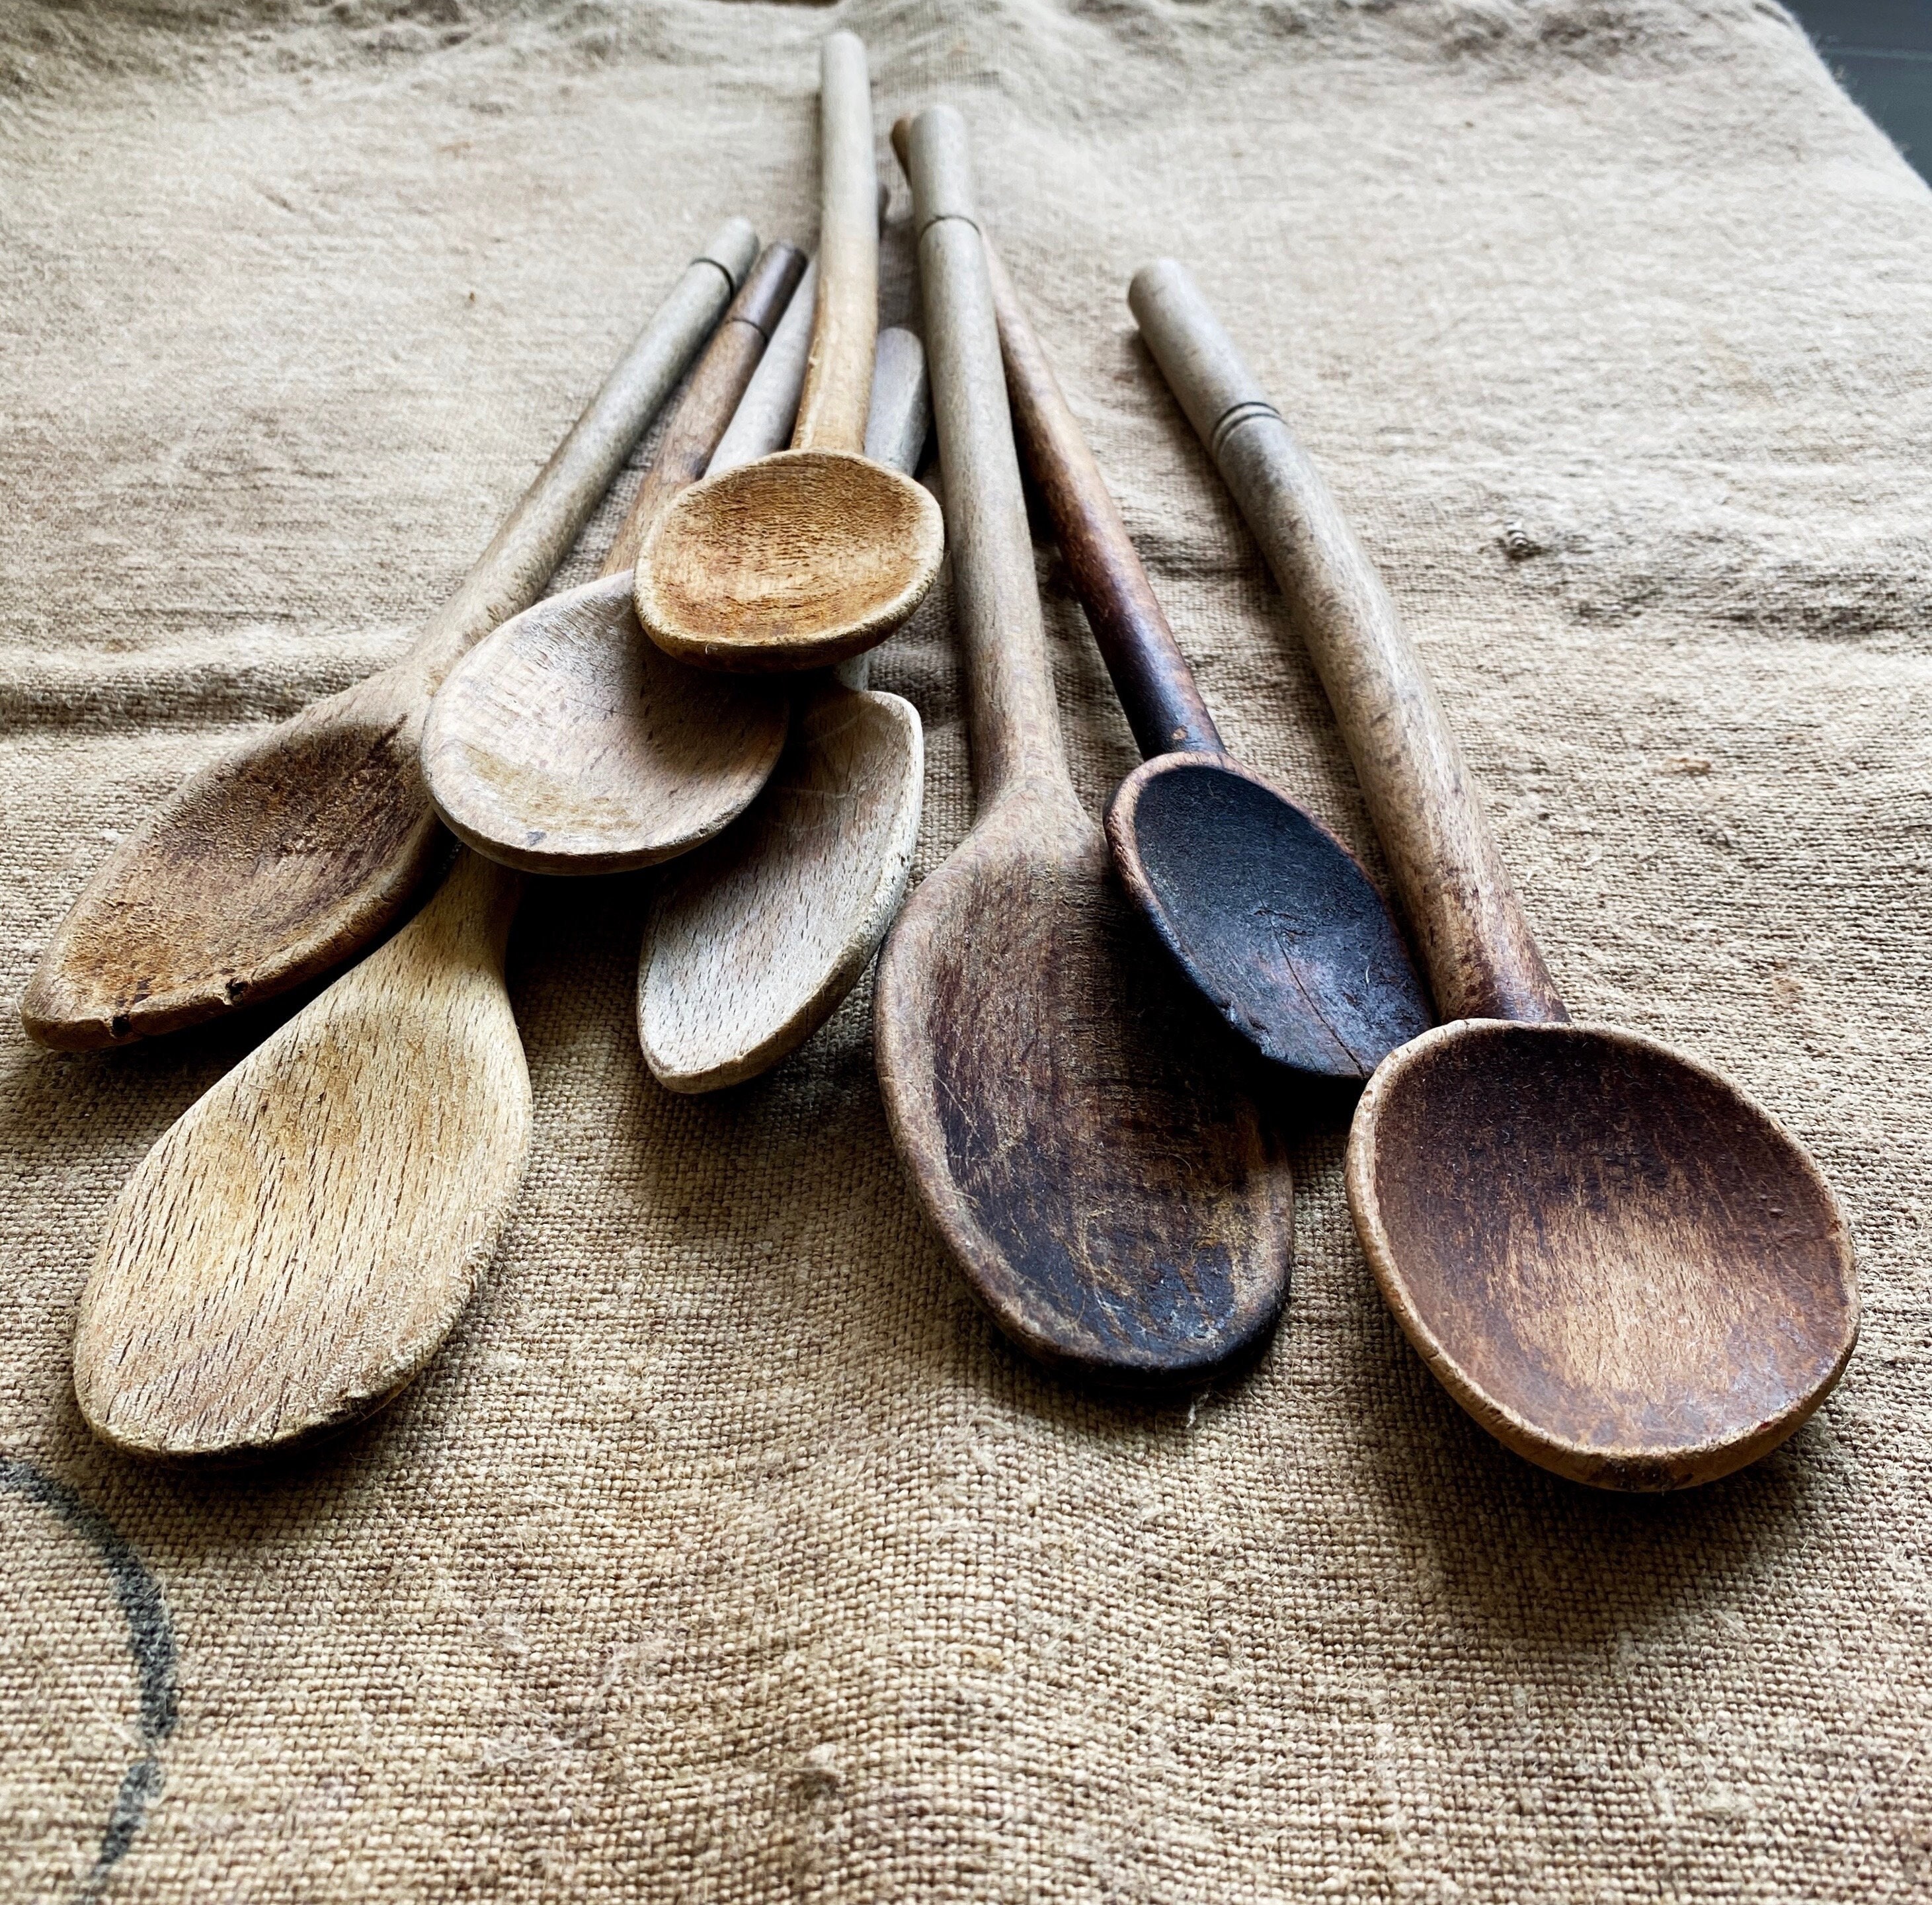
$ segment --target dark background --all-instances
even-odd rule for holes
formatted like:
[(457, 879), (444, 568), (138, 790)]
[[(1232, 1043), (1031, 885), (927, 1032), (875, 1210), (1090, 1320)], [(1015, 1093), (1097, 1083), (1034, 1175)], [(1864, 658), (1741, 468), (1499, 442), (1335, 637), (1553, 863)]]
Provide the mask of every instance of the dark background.
[(1932, 181), (1932, 0), (1785, 0), (1847, 90), (1890, 136), (1922, 176)]

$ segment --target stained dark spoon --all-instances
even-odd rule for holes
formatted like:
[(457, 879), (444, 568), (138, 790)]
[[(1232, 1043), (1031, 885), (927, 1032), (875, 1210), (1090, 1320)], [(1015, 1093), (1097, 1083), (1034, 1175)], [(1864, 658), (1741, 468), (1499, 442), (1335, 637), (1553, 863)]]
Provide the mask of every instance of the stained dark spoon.
[(1074, 583), (1145, 759), (1114, 795), (1106, 820), (1111, 854), (1125, 888), (1184, 973), (1232, 1028), (1268, 1058), (1296, 1072), (1330, 1078), (1365, 1080), (1385, 1054), (1426, 1028), (1432, 1016), (1394, 917), (1358, 861), (1320, 822), (1228, 752), (1148, 580), (1118, 509), (996, 251), (987, 245), (1009, 394), (1022, 454), (1045, 500)]
[(1184, 268), (1170, 260), (1138, 273), (1129, 300), (1150, 350), (1239, 503), (1277, 576), (1335, 708), (1443, 1012), (1454, 1021), (1424, 1033), (1384, 1059), (1358, 1105), (1348, 1145), (1346, 1185), (1359, 1236), (1388, 1304), (1436, 1376), (1484, 1426), (1529, 1460), (1576, 1480), (1618, 1490), (1665, 1490), (1716, 1479), (1766, 1454), (1804, 1421), (1841, 1375), (1857, 1338), (1858, 1305), (1850, 1239), (1832, 1193), (1804, 1148), (1751, 1099), (1706, 1066), (1628, 1030), (1570, 1024), (1481, 813), (1468, 772), (1388, 592), (1324, 484)]
[(1285, 1300), (1292, 1241), (1292, 1178), (1283, 1145), (1240, 1087), (1228, 1060), (1240, 1056), (1152, 946), (1109, 876), (1104, 844), (1072, 788), (1055, 704), (983, 248), (973, 217), (964, 130), (958, 114), (941, 106), (920, 115), (910, 134), (918, 254), (970, 728), (978, 816), (966, 840), (906, 904), (881, 953), (874, 1000), (880, 1082), (896, 1141), (926, 1210), (1000, 1328), (1040, 1360), (1120, 1385), (1198, 1383), (1256, 1349)]

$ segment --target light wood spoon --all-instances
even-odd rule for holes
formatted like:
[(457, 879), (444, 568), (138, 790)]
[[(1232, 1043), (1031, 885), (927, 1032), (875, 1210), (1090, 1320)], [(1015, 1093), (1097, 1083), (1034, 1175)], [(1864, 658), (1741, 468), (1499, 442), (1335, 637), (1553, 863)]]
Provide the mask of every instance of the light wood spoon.
[(459, 662), (435, 697), (423, 732), (423, 764), (430, 794), (446, 824), (467, 844), (507, 865), (548, 874), (593, 874), (635, 869), (688, 851), (723, 829), (763, 787), (779, 757), (788, 725), (787, 700), (775, 687), (688, 668), (644, 639), (632, 609), (632, 568), (642, 536), (673, 494), (696, 480), (740, 402), (806, 266), (802, 254), (789, 244), (772, 244), (754, 266), (704, 353), (597, 580), (550, 597), (503, 623)]
[(1389, 1052), (1426, 1029), (1432, 1015), (1396, 923), (1360, 862), (1320, 822), (1227, 752), (1102, 476), (994, 248), (987, 248), (1010, 394), (1022, 449), (1043, 497), (1088, 619), (1146, 760), (1118, 789), (1106, 815), (1109, 850), (1126, 891), (1185, 975), (1234, 1030), (1272, 1061), (1308, 1076), (1364, 1081)]
[[(508, 1218), (530, 1151), (532, 1108), (527, 1067), (503, 980), (502, 960), (521, 876), (466, 850), (442, 890), (409, 925), (295, 1016), (190, 1108), (143, 1159), (116, 1201), (80, 1304), (74, 1354), (75, 1391), (94, 1432), (130, 1452), (170, 1459), (244, 1460), (328, 1434), (382, 1406), (427, 1364), (470, 1298)], [(695, 446), (700, 466), (726, 422), (719, 408), (688, 394), (712, 421), (711, 437)], [(667, 502), (674, 476), (652, 487)]]
[(422, 778), (418, 746), (430, 695), (460, 656), (500, 622), (533, 600), (724, 309), (758, 248), (749, 224), (731, 219), (691, 266), (504, 524), (461, 587), (400, 662), (259, 735), (192, 778), (116, 849), (86, 887), (46, 946), (20, 1008), (26, 1030), (43, 1045), (88, 1050), (190, 1026), (284, 991), (356, 955), (392, 926), (447, 850)]
[(1048, 664), (985, 254), (974, 220), (964, 130), (957, 113), (940, 106), (914, 121), (910, 168), (980, 813), (964, 842), (908, 902), (882, 951), (875, 993), (877, 1058), (890, 1125), (918, 1196), (980, 1298), (1016, 1342), (1046, 1363), (1123, 1385), (1201, 1382), (1258, 1348), (1285, 1301), (1292, 1244), (1292, 1181), (1282, 1144), (1238, 1086), (1231, 1063), (1239, 1049), (1177, 978), (1113, 886), (1101, 834), (1079, 806), (1069, 777)]
[[(902, 900), (920, 823), (924, 765), (922, 729), (916, 709), (900, 697), (867, 689), (864, 655), (801, 692), (785, 753), (771, 780), (739, 824), (667, 872), (648, 913), (638, 976), (638, 1018), (641, 1048), (655, 1077), (671, 1090), (700, 1093), (737, 1083), (772, 1066), (821, 1026), (857, 982)], [(866, 453), (884, 466), (912, 472), (926, 436), (928, 394), (924, 351), (910, 332), (891, 328), (880, 334)], [(742, 411), (718, 456), (760, 454)]]
[(921, 485), (862, 455), (877, 326), (877, 178), (866, 55), (856, 35), (838, 32), (824, 41), (821, 56), (821, 224), (819, 283), (812, 354), (792, 447), (695, 486), (664, 516), (641, 552), (635, 577), (637, 614), (647, 632), (670, 656), (709, 668), (758, 672), (828, 666), (874, 646), (916, 608), (937, 573), (944, 549), (944, 524), (937, 501)]
[(1456, 1400), (1510, 1448), (1557, 1473), (1607, 1488), (1660, 1490), (1715, 1479), (1766, 1454), (1808, 1417), (1843, 1371), (1857, 1336), (1858, 1306), (1850, 1240), (1834, 1198), (1808, 1155), (1765, 1111), (1709, 1068), (1632, 1032), (1569, 1023), (1482, 816), (1466, 767), (1387, 592), (1324, 486), (1182, 267), (1162, 260), (1136, 274), (1129, 301), (1150, 350), (1225, 478), (1274, 569), (1332, 700), (1445, 1017), (1382, 1062), (1357, 1108), (1346, 1159), (1348, 1198), (1370, 1265), (1396, 1318)]

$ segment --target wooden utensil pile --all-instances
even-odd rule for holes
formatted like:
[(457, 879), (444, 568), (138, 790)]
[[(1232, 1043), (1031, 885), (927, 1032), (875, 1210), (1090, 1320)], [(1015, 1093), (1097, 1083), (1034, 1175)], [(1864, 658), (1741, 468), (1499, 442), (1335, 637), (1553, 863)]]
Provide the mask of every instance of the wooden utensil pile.
[[(1336, 710), (1442, 1014), (1437, 1028), (1392, 914), (1343, 846), (1224, 747), (1014, 289), (979, 229), (963, 122), (944, 106), (902, 123), (946, 509), (913, 477), (926, 433), (926, 355), (912, 337), (877, 332), (878, 174), (864, 49), (842, 32), (823, 50), (821, 254), (816, 266), (732, 220), (685, 274), (451, 602), (397, 667), (308, 710), (188, 783), (95, 876), (47, 947), (22, 1013), (42, 1042), (84, 1050), (190, 1026), (286, 988), (372, 946), (446, 862), (437, 814), (466, 845), (429, 904), (193, 1106), (140, 1164), (115, 1204), (80, 1311), (76, 1390), (97, 1433), (145, 1455), (235, 1460), (325, 1436), (380, 1406), (424, 1365), (468, 1299), (511, 1212), (530, 1143), (530, 1086), (501, 970), (521, 870), (589, 874), (677, 860), (652, 899), (639, 968), (638, 1036), (650, 1070), (674, 1090), (711, 1090), (770, 1068), (825, 1022), (885, 939), (874, 1001), (880, 1088), (913, 1187), (976, 1292), (1012, 1339), (1042, 1361), (1117, 1385), (1198, 1384), (1255, 1354), (1286, 1298), (1293, 1192), (1282, 1140), (1252, 1091), (1256, 1078), (1367, 1080), (1349, 1141), (1347, 1190), (1371, 1266), (1394, 1313), (1456, 1400), (1512, 1448), (1564, 1474), (1616, 1488), (1672, 1487), (1728, 1472), (1788, 1436), (1841, 1372), (1857, 1328), (1850, 1250), (1832, 1196), (1794, 1140), (1717, 1075), (1641, 1037), (1568, 1023), (1395, 609), (1314, 471), (1179, 266), (1146, 268), (1130, 299), (1148, 344), (1274, 564)], [(916, 711), (866, 685), (866, 655), (918, 608), (945, 548), (964, 664), (980, 814), (964, 842), (900, 910), (918, 825), (924, 759)], [(1145, 760), (1096, 828), (1072, 789), (1048, 662), (1018, 458), (1022, 446)], [(692, 359), (685, 394), (598, 581), (535, 603), (542, 583)]]

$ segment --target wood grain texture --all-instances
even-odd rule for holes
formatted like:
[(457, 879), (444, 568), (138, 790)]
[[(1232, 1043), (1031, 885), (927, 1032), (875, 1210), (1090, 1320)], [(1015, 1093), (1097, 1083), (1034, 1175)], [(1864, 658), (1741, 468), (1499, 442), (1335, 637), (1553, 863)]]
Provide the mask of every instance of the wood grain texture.
[(718, 476), (755, 460), (788, 442), (794, 425), (811, 345), (819, 272), (816, 258), (808, 262), (724, 434), (719, 441), (704, 473)]
[[(706, 1091), (741, 1082), (776, 1064), (824, 1024), (861, 976), (902, 900), (919, 830), (924, 778), (923, 733), (916, 710), (899, 697), (864, 689), (865, 656), (844, 665), (858, 680), (820, 680), (800, 694), (784, 756), (759, 797), (736, 826), (668, 872), (651, 901), (640, 959), (637, 1016), (640, 1046), (655, 1077), (673, 1090)], [(890, 329), (879, 336), (866, 453), (887, 466), (914, 470), (926, 435), (928, 397), (924, 351), (909, 332)]]
[(1254, 1353), (1283, 1304), (1292, 1244), (1292, 1182), (1278, 1139), (1234, 1084), (1217, 1029), (1169, 974), (1111, 884), (1100, 833), (1078, 806), (1068, 776), (1049, 672), (984, 250), (973, 216), (964, 129), (956, 113), (939, 107), (914, 121), (909, 140), (919, 251), (980, 814), (966, 842), (908, 902), (880, 955), (874, 1024), (880, 1081), (894, 1137), (922, 1204), (999, 1326), (1030, 1355), (1073, 1373), (1124, 1386), (1197, 1382)]
[(1567, 1016), (1523, 916), (1514, 883), (1496, 850), (1462, 757), (1386, 589), (1328, 489), (1179, 266), (1163, 260), (1135, 274), (1129, 302), (1149, 347), (1241, 508), (1277, 578), (1334, 709), (1442, 1016), (1562, 1022)]
[(550, 598), (502, 624), (458, 664), (436, 697), (423, 730), (422, 758), (430, 794), (444, 821), (467, 845), (524, 872), (587, 875), (634, 869), (688, 851), (723, 830), (758, 794), (778, 761), (787, 729), (787, 703), (774, 688), (686, 668), (644, 640), (634, 615), (630, 562), (644, 535), (676, 496), (702, 475), (805, 268), (802, 253), (776, 244), (760, 257), (698, 364), (596, 581)]
[(1365, 1248), (1390, 1308), (1440, 1380), (1478, 1421), (1518, 1453), (1574, 1480), (1624, 1490), (1667, 1490), (1718, 1479), (1768, 1453), (1809, 1417), (1842, 1372), (1858, 1336), (1858, 1305), (1849, 1236), (1832, 1194), (1804, 1150), (1761, 1108), (1717, 1074), (1653, 1041), (1611, 1028), (1464, 1022), (1425, 1035), (1388, 1061), (1364, 1095), (1348, 1154), (1348, 1193)]
[(1144, 758), (1174, 752), (1224, 753), (1223, 743), (1105, 480), (1060, 388), (1057, 378), (994, 247), (988, 243), (986, 254), (1017, 439), (1028, 472), (1040, 492), (1093, 632)]
[(1183, 974), (1229, 1027), (1273, 1063), (1312, 1077), (1364, 1081), (1387, 1053), (1424, 1029), (1432, 1015), (1397, 925), (1364, 868), (1320, 822), (1227, 754), (1112, 496), (1008, 276), (992, 246), (986, 248), (1010, 397), (1022, 450), (1046, 502), (1077, 592), (1148, 761), (1118, 789), (1106, 814), (1108, 846), (1124, 888)]
[(793, 442), (794, 448), (857, 454), (863, 447), (873, 370), (878, 292), (878, 181), (872, 131), (868, 64), (864, 44), (849, 31), (830, 34), (822, 44), (820, 70), (820, 259), (812, 341)]
[(644, 536), (674, 496), (705, 476), (716, 450), (731, 422), (807, 268), (805, 254), (794, 246), (778, 242), (766, 247), (748, 274), (700, 358), (605, 558), (602, 574), (609, 577), (632, 569)]
[(377, 1408), (422, 1369), (468, 1300), (511, 1210), (528, 1154), (531, 1124), (530, 1082), (501, 968), (518, 886), (515, 875), (464, 854), (440, 892), (413, 921), (274, 1034), (187, 1112), (147, 1155), (116, 1199), (80, 1304), (74, 1370), (81, 1411), (95, 1433), (129, 1452), (173, 1459), (256, 1455), (323, 1435)]
[(1622, 1490), (1672, 1489), (1717, 1479), (1761, 1456), (1804, 1422), (1842, 1373), (1856, 1340), (1859, 1310), (1850, 1238), (1832, 1192), (1804, 1150), (1755, 1102), (1708, 1067), (1635, 1034), (1567, 1023), (1438, 708), (1386, 593), (1330, 498), (1184, 272), (1170, 261), (1138, 274), (1132, 298), (1154, 350), (1268, 554), (1336, 701), (1370, 806), (1390, 846), (1441, 1000), (1468, 1016), (1421, 1035), (1384, 1060), (1356, 1108), (1346, 1174), (1352, 1215), (1384, 1300), (1441, 1381), (1478, 1420), (1526, 1458), (1576, 1480)]
[(88, 883), (48, 942), (20, 1005), (28, 1035), (58, 1049), (88, 1050), (182, 1028), (273, 995), (349, 959), (388, 930), (440, 862), (442, 838), (418, 765), (421, 729), (430, 697), (458, 658), (493, 628), (533, 599), (722, 313), (758, 250), (749, 224), (732, 219), (687, 270), (508, 518), (466, 580), (400, 663), (252, 739), (189, 781), (120, 844)]
[(862, 452), (877, 322), (877, 182), (865, 50), (850, 33), (834, 33), (824, 44), (821, 63), (821, 248), (814, 343), (792, 448), (731, 470), (692, 488), (661, 519), (638, 560), (636, 612), (650, 638), (673, 658), (706, 668), (744, 673), (792, 672), (834, 665), (873, 648), (916, 610), (937, 574), (944, 552), (944, 524), (937, 501), (918, 484), (865, 458)]
[(1308, 1078), (1366, 1081), (1382, 1058), (1432, 1022), (1430, 1004), (1394, 916), (1366, 873), (1337, 838), (1268, 782), (1227, 755), (1173, 752), (1148, 761), (1126, 778), (1108, 806), (1106, 824), (1110, 854), (1124, 888), (1183, 974), (1228, 1028), (1273, 1064)]
[[(244, 1459), (311, 1440), (382, 1406), (424, 1366), (466, 1303), (507, 1220), (527, 1159), (532, 1128), (528, 1070), (503, 982), (502, 958), (520, 885), (517, 874), (482, 856), (464, 852), (442, 892), (386, 946), (325, 992), (186, 1113), (143, 1161), (116, 1203), (82, 1299), (75, 1348), (75, 1386), (84, 1416), (102, 1437), (128, 1450), (172, 1459)], [(647, 494), (664, 507), (679, 471), (701, 461), (727, 423), (715, 387), (727, 381), (741, 393), (750, 365), (730, 340), (700, 368), (668, 436), (677, 458), (672, 476)], [(773, 318), (788, 286), (767, 285)], [(624, 578), (604, 578), (622, 602)]]

